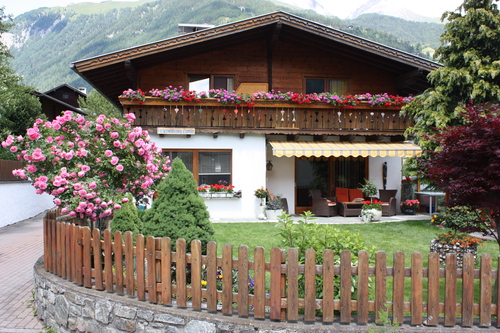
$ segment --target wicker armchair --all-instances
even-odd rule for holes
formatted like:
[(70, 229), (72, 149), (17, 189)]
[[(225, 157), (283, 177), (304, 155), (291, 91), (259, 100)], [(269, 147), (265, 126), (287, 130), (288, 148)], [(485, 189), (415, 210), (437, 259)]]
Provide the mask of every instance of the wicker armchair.
[(396, 208), (397, 206), (395, 197), (397, 192), (397, 190), (379, 190), (380, 201), (382, 201), (382, 215), (385, 216), (391, 216), (396, 215)]
[(335, 198), (326, 198), (321, 196), (321, 190), (309, 190), (310, 194), (312, 198), (312, 213), (316, 216), (324, 216), (328, 217), (337, 215), (337, 206)]

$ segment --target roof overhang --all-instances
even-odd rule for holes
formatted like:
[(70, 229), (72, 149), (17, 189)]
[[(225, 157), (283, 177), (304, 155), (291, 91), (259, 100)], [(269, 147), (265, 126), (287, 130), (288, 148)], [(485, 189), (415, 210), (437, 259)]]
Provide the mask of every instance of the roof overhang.
[(374, 142), (315, 142), (303, 141), (299, 142), (283, 141), (269, 141), (272, 147), (273, 155), (280, 157), (331, 157), (349, 156), (358, 157), (412, 157), (421, 155), (421, 148), (413, 143), (407, 142), (390, 143)]
[[(441, 66), (436, 62), (350, 34), (343, 31), (284, 12), (280, 11), (243, 20), (134, 47), (78, 61), (72, 63), (72, 69), (115, 104), (120, 105), (117, 98), (125, 89), (133, 88), (133, 71), (169, 61), (185, 58), (186, 54), (201, 54), (250, 42), (276, 39), (283, 42), (322, 49), (326, 52), (354, 58), (358, 61), (367, 63), (371, 66), (381, 68), (392, 73), (396, 77), (401, 88), (398, 94), (402, 95), (419, 94), (429, 86), (426, 77), (429, 72)], [(279, 26), (279, 34), (274, 33)]]

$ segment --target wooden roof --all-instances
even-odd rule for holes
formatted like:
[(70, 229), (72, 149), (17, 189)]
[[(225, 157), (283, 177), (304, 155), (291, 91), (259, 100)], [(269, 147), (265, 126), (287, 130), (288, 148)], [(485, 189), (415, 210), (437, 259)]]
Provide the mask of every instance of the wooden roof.
[(186, 34), (151, 43), (113, 52), (90, 58), (73, 62), (71, 68), (115, 104), (120, 105), (117, 97), (126, 89), (133, 87), (135, 70), (182, 58), (189, 54), (198, 54), (259, 40), (281, 41), (298, 45), (320, 48), (330, 53), (353, 57), (358, 61), (368, 63), (372, 66), (392, 72), (398, 79), (398, 94), (403, 95), (418, 94), (429, 87), (426, 77), (429, 72), (441, 66), (437, 63), (415, 55), (365, 39), (282, 11), (272, 13), (243, 20), (192, 33)]

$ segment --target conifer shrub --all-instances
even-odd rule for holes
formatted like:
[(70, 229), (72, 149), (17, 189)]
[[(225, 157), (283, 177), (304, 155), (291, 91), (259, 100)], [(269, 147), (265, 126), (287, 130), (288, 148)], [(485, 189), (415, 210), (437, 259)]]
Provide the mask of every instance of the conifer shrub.
[(176, 158), (172, 163), (172, 168), (169, 174), (157, 187), (157, 197), (153, 202), (152, 207), (145, 212), (143, 218), (144, 223), (143, 228), (143, 236), (168, 237), (172, 238), (172, 247), (174, 248), (176, 239), (180, 238), (185, 239), (188, 246), (192, 240), (197, 239), (201, 241), (203, 251), (206, 251), (206, 244), (210, 241), (215, 240), (213, 227), (209, 219), (209, 213), (203, 199), (198, 193), (197, 186), (192, 174), (180, 159)]
[(135, 237), (140, 231), (142, 227), (142, 222), (138, 215), (138, 211), (133, 202), (131, 195), (127, 195), (128, 202), (122, 204), (121, 208), (115, 211), (113, 218), (110, 224), (112, 235), (115, 231), (119, 231), (123, 234), (127, 231), (131, 231)]

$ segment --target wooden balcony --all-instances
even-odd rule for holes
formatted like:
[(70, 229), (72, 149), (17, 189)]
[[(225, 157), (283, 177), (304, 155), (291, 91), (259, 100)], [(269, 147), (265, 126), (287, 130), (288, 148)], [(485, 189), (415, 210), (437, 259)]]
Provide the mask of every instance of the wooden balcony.
[(324, 103), (308, 104), (287, 103), (275, 101), (268, 101), (256, 102), (253, 107), (233, 104), (223, 105), (215, 101), (187, 102), (166, 102), (159, 98), (147, 97), (143, 104), (124, 98), (120, 98), (124, 113), (134, 113), (136, 117), (134, 124), (146, 128), (195, 128), (197, 132), (213, 133), (219, 132), (282, 134), (346, 135), (402, 135), (406, 129), (414, 124), (408, 117), (400, 114), (400, 106), (374, 107), (366, 104), (355, 106), (351, 108), (335, 107)]

